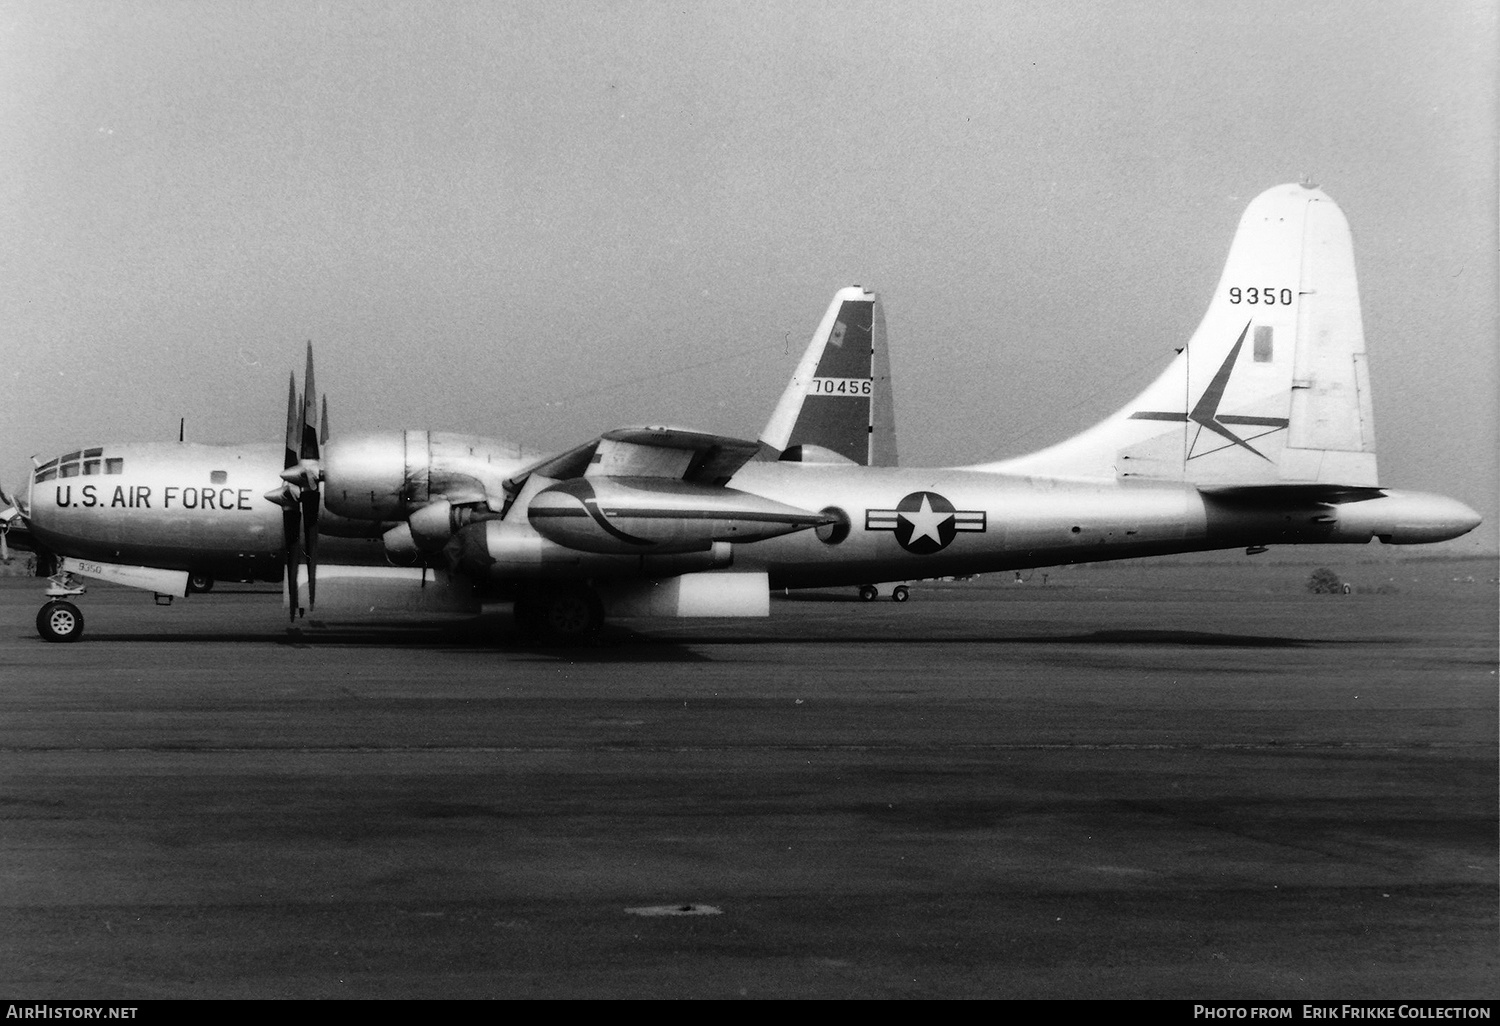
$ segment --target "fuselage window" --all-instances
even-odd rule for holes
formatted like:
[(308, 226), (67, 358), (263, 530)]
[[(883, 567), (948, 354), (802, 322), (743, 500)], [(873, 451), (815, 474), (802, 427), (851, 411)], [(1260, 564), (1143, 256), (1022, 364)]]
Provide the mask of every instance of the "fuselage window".
[(224, 484), (227, 480), (227, 472), (222, 470), (211, 471), (210, 479), (212, 484)]
[(111, 475), (123, 474), (123, 458), (110, 458), (105, 460), (105, 473)]

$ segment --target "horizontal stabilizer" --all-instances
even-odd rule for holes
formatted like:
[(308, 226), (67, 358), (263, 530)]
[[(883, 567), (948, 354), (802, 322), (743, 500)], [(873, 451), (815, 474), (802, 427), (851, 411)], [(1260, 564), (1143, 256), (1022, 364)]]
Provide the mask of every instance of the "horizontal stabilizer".
[(1243, 507), (1284, 508), (1315, 504), (1334, 504), (1362, 501), (1382, 497), (1386, 490), (1374, 487), (1310, 484), (1241, 486), (1200, 486), (1199, 491), (1206, 495), (1229, 504)]

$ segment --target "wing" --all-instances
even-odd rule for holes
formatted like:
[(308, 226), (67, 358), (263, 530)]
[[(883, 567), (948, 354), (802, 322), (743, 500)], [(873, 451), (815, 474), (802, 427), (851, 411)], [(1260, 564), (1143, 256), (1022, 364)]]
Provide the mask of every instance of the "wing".
[(560, 455), (539, 462), (507, 482), (507, 490), (517, 497), (505, 518), (514, 524), (522, 518), (544, 538), (575, 551), (606, 554), (649, 555), (705, 551), (718, 542), (751, 542), (828, 523), (827, 516), (726, 487), (726, 482), (761, 450), (758, 442), (673, 427), (620, 428)]

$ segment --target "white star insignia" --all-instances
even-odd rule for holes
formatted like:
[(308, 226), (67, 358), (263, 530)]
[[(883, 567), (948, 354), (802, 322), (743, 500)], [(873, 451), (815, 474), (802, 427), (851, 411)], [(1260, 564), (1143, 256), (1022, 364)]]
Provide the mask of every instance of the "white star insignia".
[(915, 512), (902, 511), (899, 515), (910, 523), (913, 529), (908, 545), (915, 543), (919, 538), (928, 537), (941, 547), (942, 543), (938, 528), (954, 514), (950, 512), (937, 512), (932, 509), (929, 497), (924, 494), (921, 501), (921, 507)]

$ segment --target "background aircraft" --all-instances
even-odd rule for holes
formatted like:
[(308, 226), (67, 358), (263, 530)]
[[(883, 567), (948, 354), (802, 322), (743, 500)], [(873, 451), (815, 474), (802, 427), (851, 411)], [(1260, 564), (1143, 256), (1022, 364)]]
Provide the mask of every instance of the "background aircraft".
[[(303, 596), (337, 606), (475, 611), (484, 597), (511, 598), (521, 626), (559, 638), (594, 631), (606, 615), (767, 615), (770, 589), (927, 578), (1211, 549), (1309, 543), (1424, 543), (1457, 537), (1477, 526), (1480, 517), (1456, 499), (1387, 489), (1378, 482), (1369, 375), (1349, 228), (1338, 206), (1318, 188), (1285, 184), (1249, 203), (1206, 315), (1185, 348), (1154, 383), (1116, 414), (1069, 440), (1017, 459), (965, 467), (925, 469), (857, 465), (802, 447), (779, 409), (758, 443), (669, 427), (624, 428), (544, 459), (434, 447), (433, 435), (407, 432), (319, 447), (311, 400), (290, 403), (281, 550), (299, 569), (286, 577), (294, 610)], [(420, 563), (410, 570), (319, 564), (316, 539), (328, 513), (381, 527), (388, 553)], [(861, 358), (834, 373), (804, 380), (804, 400), (861, 397), (880, 369)], [(864, 330), (857, 315), (830, 314), (820, 326), (830, 344)], [(45, 532), (35, 498), (41, 470), (33, 479), (32, 529)], [(869, 432), (884, 415), (870, 402)], [(824, 461), (766, 458), (810, 454)]]

